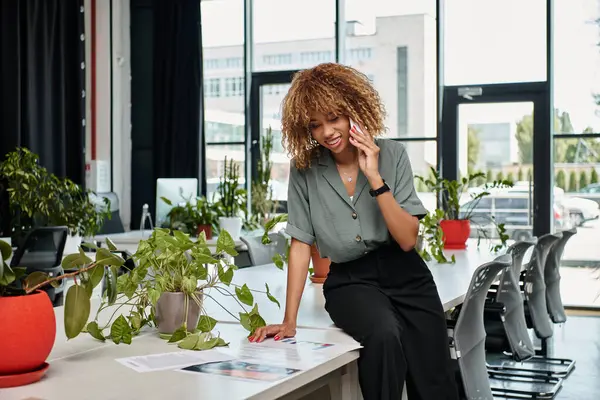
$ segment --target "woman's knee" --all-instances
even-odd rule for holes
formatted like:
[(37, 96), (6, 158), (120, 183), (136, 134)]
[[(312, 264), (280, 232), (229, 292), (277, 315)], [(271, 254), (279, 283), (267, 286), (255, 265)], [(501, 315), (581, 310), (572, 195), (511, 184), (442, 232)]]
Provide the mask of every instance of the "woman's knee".
[(402, 328), (398, 322), (391, 320), (385, 320), (373, 325), (371, 332), (365, 336), (363, 345), (370, 346), (374, 346), (386, 348), (390, 347), (400, 347), (401, 345)]

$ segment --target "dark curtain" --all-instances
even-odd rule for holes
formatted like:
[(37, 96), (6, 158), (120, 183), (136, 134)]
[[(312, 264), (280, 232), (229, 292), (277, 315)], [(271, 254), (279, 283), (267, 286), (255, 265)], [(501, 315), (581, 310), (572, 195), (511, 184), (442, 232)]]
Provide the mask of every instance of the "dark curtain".
[(155, 216), (156, 200), (156, 179), (161, 178), (187, 177), (198, 178), (199, 170), (202, 110), (201, 81), (201, 56), (200, 2), (196, 0), (131, 0), (132, 97), (132, 195), (131, 228), (139, 228), (143, 204), (148, 204), (150, 212)]
[(83, 32), (84, 28), (83, 0), (72, 1), (54, 0), (0, 0), (0, 137), (0, 156), (3, 160), (5, 155), (19, 146), (26, 147), (40, 155), (40, 163), (58, 176), (67, 177), (80, 184), (84, 183), (85, 174), (84, 170), (85, 110), (83, 91), (85, 86), (85, 69)]
[(155, 159), (154, 170), (156, 178), (198, 177), (200, 105), (200, 11), (200, 0), (155, 0), (154, 5), (154, 99), (154, 139)]

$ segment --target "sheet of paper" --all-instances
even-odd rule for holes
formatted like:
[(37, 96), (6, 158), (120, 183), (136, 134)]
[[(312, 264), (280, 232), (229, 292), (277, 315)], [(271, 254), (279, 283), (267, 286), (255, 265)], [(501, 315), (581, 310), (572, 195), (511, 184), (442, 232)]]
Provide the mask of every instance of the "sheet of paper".
[(238, 343), (232, 343), (229, 348), (222, 349), (223, 352), (237, 359), (250, 361), (273, 366), (281, 366), (303, 370), (339, 356), (343, 354), (360, 348), (360, 345), (349, 345), (333, 343), (326, 343), (298, 340), (294, 338), (288, 338), (276, 341), (272, 339), (267, 339), (260, 343), (253, 343), (243, 340)]
[(136, 356), (116, 359), (116, 361), (140, 373), (155, 371), (180, 369), (180, 368), (208, 363), (231, 360), (234, 357), (216, 350), (192, 351), (183, 351)]
[(269, 365), (259, 362), (255, 362), (247, 360), (231, 360), (204, 364), (194, 365), (181, 369), (181, 372), (190, 373), (199, 373), (222, 376), (235, 379), (267, 381), (271, 382), (280, 380), (288, 377), (301, 370), (283, 366)]

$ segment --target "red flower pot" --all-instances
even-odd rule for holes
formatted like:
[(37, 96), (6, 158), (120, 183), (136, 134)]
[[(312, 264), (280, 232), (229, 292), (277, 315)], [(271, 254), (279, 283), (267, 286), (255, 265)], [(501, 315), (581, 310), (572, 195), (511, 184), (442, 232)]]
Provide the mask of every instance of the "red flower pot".
[(213, 239), (212, 238), (212, 226), (210, 225), (198, 225), (197, 230), (198, 237), (201, 233), (202, 232), (204, 232), (207, 240)]
[(331, 261), (327, 258), (322, 258), (320, 255), (316, 245), (313, 244), (311, 248), (311, 257), (312, 261), (313, 273), (309, 278), (314, 283), (324, 283), (326, 279), (329, 272)]
[(14, 375), (34, 371), (43, 366), (54, 345), (56, 333), (56, 324), (55, 315), (52, 304), (47, 294), (41, 290), (29, 295), (0, 297), (0, 316), (2, 322), (0, 332), (0, 375)]
[(470, 228), (470, 220), (443, 220), (439, 222), (443, 233), (444, 248), (449, 249), (466, 249), (466, 242), (470, 235), (471, 230)]

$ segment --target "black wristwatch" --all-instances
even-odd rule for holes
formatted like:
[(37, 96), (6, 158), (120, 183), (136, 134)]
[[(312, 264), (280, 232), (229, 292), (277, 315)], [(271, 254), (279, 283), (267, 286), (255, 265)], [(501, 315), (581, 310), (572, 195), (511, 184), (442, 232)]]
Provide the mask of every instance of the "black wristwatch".
[(371, 189), (370, 188), (369, 193), (372, 197), (376, 197), (388, 191), (390, 191), (390, 188), (385, 181), (384, 179), (383, 182), (383, 186), (377, 189)]

